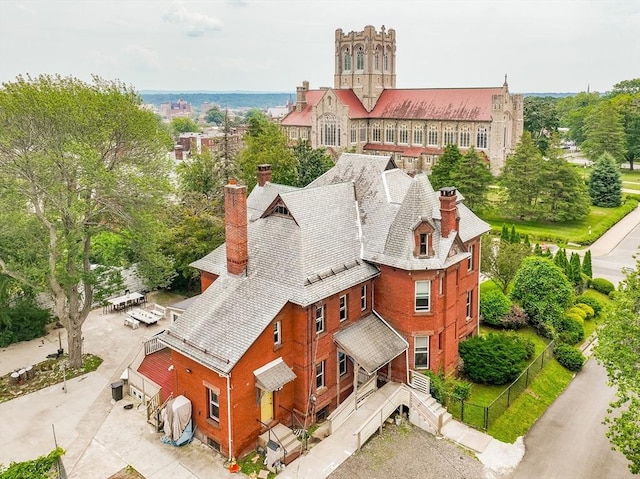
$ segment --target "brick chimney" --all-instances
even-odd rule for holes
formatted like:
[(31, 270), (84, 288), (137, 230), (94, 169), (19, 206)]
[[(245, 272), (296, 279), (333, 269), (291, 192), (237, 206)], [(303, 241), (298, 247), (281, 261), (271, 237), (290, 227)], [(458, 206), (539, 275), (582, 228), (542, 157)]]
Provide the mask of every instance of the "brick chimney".
[(257, 170), (258, 186), (263, 187), (267, 182), (271, 182), (271, 176), (272, 172), (270, 164), (261, 164), (257, 166)]
[(182, 161), (184, 157), (183, 154), (183, 146), (179, 144), (176, 144), (174, 147), (175, 159), (179, 161)]
[(456, 188), (454, 187), (445, 187), (440, 189), (440, 197), (441, 229), (441, 233), (442, 237), (448, 237), (452, 230), (458, 232), (458, 225), (459, 219), (456, 202), (457, 201)]
[(227, 265), (227, 270), (229, 274), (236, 275), (242, 274), (246, 267), (248, 262), (247, 218), (246, 190), (246, 186), (237, 185), (235, 180), (232, 179), (225, 187), (224, 191), (225, 197), (225, 230)]

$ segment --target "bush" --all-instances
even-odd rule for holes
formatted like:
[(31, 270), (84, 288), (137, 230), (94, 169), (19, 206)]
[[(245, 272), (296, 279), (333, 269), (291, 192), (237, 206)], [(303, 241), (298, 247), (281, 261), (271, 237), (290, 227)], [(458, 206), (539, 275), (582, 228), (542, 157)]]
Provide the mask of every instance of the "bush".
[(543, 338), (552, 339), (556, 336), (556, 332), (555, 328), (551, 324), (544, 322), (540, 323), (535, 323), (532, 325), (537, 334)]
[(576, 348), (567, 344), (559, 343), (554, 348), (554, 356), (559, 363), (568, 370), (576, 372), (580, 370), (584, 363), (585, 359), (581, 352)]
[(595, 278), (590, 282), (590, 286), (595, 290), (606, 295), (608, 295), (616, 289), (612, 282), (603, 278)]
[(515, 330), (523, 327), (527, 325), (529, 321), (529, 319), (527, 315), (522, 308), (516, 305), (512, 305), (510, 310), (508, 314), (502, 318), (502, 327)]
[(532, 342), (513, 334), (503, 334), (491, 333), (486, 336), (478, 336), (465, 340), (459, 344), (460, 355), (464, 362), (464, 372), (473, 382), (499, 385), (508, 383), (516, 378), (525, 367), (525, 361), (530, 358), (534, 349)]
[(574, 306), (567, 310), (567, 314), (571, 314), (577, 316), (581, 319), (581, 322), (585, 322), (584, 321), (587, 317), (587, 313), (584, 309)]
[(594, 308), (593, 309), (590, 305), (583, 303), (576, 303), (575, 307), (580, 309), (584, 311), (585, 313), (585, 319), (587, 320), (592, 319), (595, 317), (595, 313)]
[(576, 298), (576, 304), (584, 304), (589, 306), (593, 309), (595, 317), (600, 313), (603, 308), (603, 304), (596, 298), (588, 295), (582, 294)]
[(499, 290), (495, 289), (487, 292), (481, 295), (480, 306), (480, 314), (484, 323), (494, 326), (503, 326), (502, 322), (502, 318), (509, 313), (511, 306), (511, 300)]
[(572, 345), (579, 343), (584, 337), (584, 329), (581, 323), (573, 319), (568, 315), (556, 321), (556, 328), (558, 341)]
[(51, 321), (51, 315), (49, 311), (38, 307), (30, 300), (25, 298), (10, 307), (0, 311), (0, 347), (5, 347), (13, 343), (25, 341), (44, 336), (46, 331), (46, 324)]
[(451, 395), (460, 400), (467, 400), (471, 393), (471, 384), (451, 376), (445, 378), (443, 372), (441, 371), (437, 374), (431, 371), (426, 371), (425, 373), (430, 379), (430, 393), (437, 401), (446, 406)]
[(584, 321), (582, 318), (582, 316), (577, 314), (573, 312), (568, 312), (565, 314), (565, 318), (574, 321), (583, 326), (584, 325)]

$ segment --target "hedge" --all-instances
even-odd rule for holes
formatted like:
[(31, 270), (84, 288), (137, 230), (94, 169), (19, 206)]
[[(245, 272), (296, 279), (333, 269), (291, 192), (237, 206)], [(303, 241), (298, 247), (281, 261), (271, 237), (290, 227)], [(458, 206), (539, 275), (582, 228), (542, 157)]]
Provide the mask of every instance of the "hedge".
[(581, 352), (576, 348), (567, 344), (559, 343), (554, 348), (554, 356), (559, 363), (568, 370), (576, 372), (581, 369), (585, 361), (585, 359)]

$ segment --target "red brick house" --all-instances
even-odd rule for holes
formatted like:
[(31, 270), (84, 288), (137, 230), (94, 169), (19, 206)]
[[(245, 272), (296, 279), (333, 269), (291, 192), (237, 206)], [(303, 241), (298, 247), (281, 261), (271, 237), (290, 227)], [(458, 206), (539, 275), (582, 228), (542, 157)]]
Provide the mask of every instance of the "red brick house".
[(192, 401), (197, 437), (228, 456), (239, 456), (255, 447), (258, 435), (276, 423), (291, 425), (293, 415), (308, 423), (325, 418), (367, 378), (377, 377), (379, 381), (408, 382), (409, 370), (456, 370), (458, 341), (477, 332), (480, 236), (490, 228), (467, 208), (454, 187), (435, 192), (425, 175), (408, 176), (388, 157), (344, 153), (333, 168), (303, 190), (271, 183), (269, 165), (260, 165), (258, 186), (246, 197), (246, 187), (231, 183), (225, 187), (226, 243), (192, 265), (201, 271), (202, 293), (159, 339), (170, 348), (175, 378), (174, 395), (183, 394)]

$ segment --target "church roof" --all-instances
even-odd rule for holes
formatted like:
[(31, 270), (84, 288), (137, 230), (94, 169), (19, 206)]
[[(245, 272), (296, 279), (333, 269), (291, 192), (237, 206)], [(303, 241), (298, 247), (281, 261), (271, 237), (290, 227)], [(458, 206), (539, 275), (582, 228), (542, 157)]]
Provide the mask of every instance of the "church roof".
[(504, 94), (503, 88), (495, 88), (458, 88), (436, 89), (392, 89), (384, 90), (369, 115), (370, 118), (395, 119), (423, 119), (461, 121), (491, 121), (492, 96)]
[(312, 112), (327, 92), (333, 92), (341, 103), (349, 108), (349, 117), (355, 119), (364, 118), (368, 118), (368, 113), (354, 92), (349, 89), (324, 89), (320, 90), (308, 90), (306, 93), (306, 106), (299, 112), (294, 110), (282, 120), (281, 125), (286, 126), (312, 126)]

